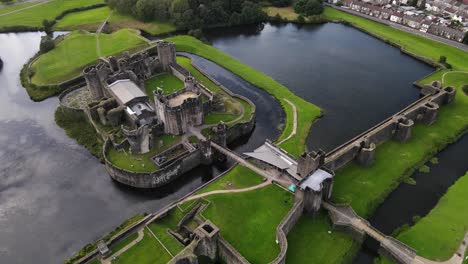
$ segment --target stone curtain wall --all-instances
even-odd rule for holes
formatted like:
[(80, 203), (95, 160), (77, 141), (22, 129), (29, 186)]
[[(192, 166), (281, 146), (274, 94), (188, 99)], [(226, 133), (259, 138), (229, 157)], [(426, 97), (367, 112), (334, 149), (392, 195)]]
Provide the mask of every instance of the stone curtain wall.
[(172, 163), (154, 172), (148, 173), (140, 173), (128, 171), (114, 166), (107, 158), (107, 153), (110, 147), (112, 147), (110, 140), (106, 140), (103, 151), (105, 162), (105, 167), (111, 178), (117, 181), (130, 186), (140, 188), (154, 188), (162, 186), (176, 179), (183, 174), (200, 165), (203, 160), (201, 151), (198, 149), (181, 157)]
[(250, 262), (245, 259), (240, 253), (225, 240), (220, 236), (218, 239), (218, 253), (219, 257), (223, 260), (224, 263), (233, 264), (250, 264)]
[(275, 260), (270, 263), (272, 264), (286, 264), (286, 257), (288, 246), (287, 235), (290, 231), (295, 225), (302, 215), (304, 208), (304, 204), (303, 199), (295, 202), (294, 206), (289, 212), (277, 228), (277, 239), (279, 243), (280, 249), (280, 253)]

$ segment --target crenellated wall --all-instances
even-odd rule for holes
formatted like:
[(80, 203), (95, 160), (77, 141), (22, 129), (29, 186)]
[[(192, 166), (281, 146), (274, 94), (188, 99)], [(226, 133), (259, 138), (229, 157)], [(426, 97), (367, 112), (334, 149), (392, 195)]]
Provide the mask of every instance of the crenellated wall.
[(364, 166), (370, 166), (374, 162), (376, 147), (390, 139), (394, 139), (403, 142), (407, 140), (411, 137), (411, 131), (416, 121), (426, 125), (430, 125), (436, 121), (438, 111), (441, 105), (445, 105), (454, 101), (456, 92), (456, 88), (450, 87), (440, 88), (440, 84), (434, 82), (430, 88), (421, 91), (421, 97), (413, 103), (399, 112), (331, 151), (326, 155), (325, 162), (325, 167), (331, 170), (336, 170), (355, 160), (360, 164)]

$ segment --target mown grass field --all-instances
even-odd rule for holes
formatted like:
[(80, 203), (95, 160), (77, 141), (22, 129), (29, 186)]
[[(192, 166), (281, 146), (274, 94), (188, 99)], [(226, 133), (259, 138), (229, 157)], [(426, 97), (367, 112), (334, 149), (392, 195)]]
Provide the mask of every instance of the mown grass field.
[(259, 175), (253, 171), (241, 165), (237, 165), (223, 176), (210, 184), (196, 193), (199, 194), (217, 190), (240, 189), (249, 187), (257, 185), (263, 183), (263, 177)]
[(280, 145), (294, 156), (300, 155), (305, 149), (305, 145), (306, 139), (313, 121), (320, 115), (320, 109), (316, 106), (295, 95), (284, 86), (280, 84), (270, 77), (263, 73), (235, 59), (211, 46), (207, 45), (196, 39), (188, 36), (175, 36), (166, 40), (176, 43), (178, 51), (183, 51), (195, 54), (210, 60), (214, 62), (246, 80), (256, 86), (268, 92), (276, 97), (280, 102), (286, 113), (286, 123), (282, 134), (279, 139), (285, 138), (293, 131), (293, 112), (292, 107), (283, 99), (287, 99), (295, 104), (298, 110), (298, 123), (297, 134), (289, 140)]
[[(96, 34), (93, 34), (81, 31), (75, 31), (68, 35), (52, 50), (40, 56), (30, 67), (34, 72), (32, 79), (32, 83), (39, 85), (47, 85), (60, 83), (80, 75), (84, 67), (93, 63), (99, 58), (97, 51)], [(148, 46), (148, 42), (138, 34), (135, 30), (128, 29), (124, 29), (111, 34), (99, 34), (99, 43), (102, 56), (116, 55), (127, 50), (134, 50), (142, 49)]]
[(123, 15), (111, 10), (107, 6), (99, 8), (72, 13), (67, 15), (62, 19), (58, 21), (54, 28), (57, 30), (75, 30), (79, 29), (91, 31), (96, 31), (103, 22), (108, 18), (109, 18), (108, 22), (113, 30), (116, 30), (124, 28), (131, 28), (143, 30), (154, 35), (168, 33), (176, 30), (175, 26), (169, 22), (165, 21), (142, 22), (128, 15)]
[(145, 81), (145, 86), (146, 94), (151, 98), (149, 99), (154, 100), (153, 91), (154, 91), (158, 88), (161, 88), (164, 92), (164, 94), (171, 94), (175, 92), (184, 88), (184, 83), (179, 79), (173, 75), (168, 73), (162, 73), (156, 75)]
[(2, 16), (0, 16), (0, 27), (11, 26), (15, 26), (22, 25), (20, 26), (42, 27), (42, 21), (45, 19), (52, 20), (64, 11), (67, 10), (79, 7), (91, 6), (92, 5), (104, 3), (104, 0), (52, 0), (52, 1), (23, 10)]
[(111, 263), (118, 264), (132, 264), (136, 263), (143, 264), (163, 264), (168, 262), (171, 258), (171, 257), (158, 241), (154, 238), (150, 232), (145, 228), (144, 232), (144, 236), (141, 241), (130, 248), (122, 254), (114, 261)]
[(429, 214), (419, 220), (414, 226), (398, 235), (397, 238), (401, 241), (416, 249), (419, 255), (430, 259), (444, 261), (451, 257), (456, 251), (461, 243), (465, 234), (468, 230), (468, 210), (466, 210), (466, 202), (468, 199), (468, 172), (449, 188), (447, 192), (439, 201), (435, 208), (430, 211)]
[(10, 5), (8, 6), (0, 7), (0, 15), (11, 12), (21, 9), (29, 7), (35, 5), (39, 4), (37, 3), (25, 3), (23, 4)]
[(180, 142), (181, 138), (180, 136), (164, 135), (156, 138), (153, 147), (148, 153), (142, 154), (130, 154), (128, 148), (125, 152), (123, 151), (118, 151), (111, 147), (107, 154), (107, 158), (111, 163), (117, 167), (128, 171), (135, 172), (153, 172), (159, 169), (155, 163), (150, 159), (156, 154), (163, 151)]
[(292, 207), (294, 200), (293, 195), (277, 186), (273, 185), (268, 186), (254, 191), (239, 193), (222, 194), (212, 195), (204, 198), (212, 203), (205, 210), (202, 215), (211, 221), (220, 228), (221, 235), (248, 260), (252, 263), (268, 263), (276, 258), (279, 253), (279, 247), (276, 243), (276, 228), (288, 212)]

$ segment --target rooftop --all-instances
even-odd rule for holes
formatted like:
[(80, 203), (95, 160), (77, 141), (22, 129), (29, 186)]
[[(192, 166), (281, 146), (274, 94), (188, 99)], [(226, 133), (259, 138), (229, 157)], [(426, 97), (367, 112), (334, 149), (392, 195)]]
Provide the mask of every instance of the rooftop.
[(119, 80), (109, 85), (109, 89), (113, 95), (117, 100), (119, 104), (128, 106), (129, 103), (135, 99), (140, 98), (145, 98), (147, 97), (145, 93), (133, 82), (127, 79), (123, 79), (125, 80)]
[(320, 191), (322, 187), (321, 184), (324, 180), (328, 179), (333, 177), (333, 175), (325, 170), (319, 169), (305, 179), (300, 185), (301, 190), (306, 190), (304, 189), (309, 188), (315, 191)]

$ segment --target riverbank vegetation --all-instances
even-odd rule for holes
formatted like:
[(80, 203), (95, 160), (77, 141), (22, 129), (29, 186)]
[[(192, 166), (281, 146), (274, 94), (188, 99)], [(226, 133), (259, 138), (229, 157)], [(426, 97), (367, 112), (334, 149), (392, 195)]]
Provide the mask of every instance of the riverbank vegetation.
[(450, 187), (445, 195), (441, 198), (436, 206), (425, 216), (408, 229), (400, 233), (397, 238), (411, 247), (417, 250), (418, 255), (434, 260), (444, 261), (450, 258), (456, 251), (461, 243), (468, 228), (468, 223), (466, 220), (468, 217), (468, 210), (466, 210), (466, 201), (468, 198), (468, 173), (467, 173), (459, 179)]
[(178, 51), (183, 51), (195, 54), (210, 60), (232, 72), (247, 81), (271, 94), (279, 100), (286, 113), (286, 123), (281, 136), (278, 140), (288, 137), (293, 130), (293, 110), (290, 104), (285, 99), (289, 100), (296, 106), (298, 113), (297, 131), (295, 136), (294, 136), (280, 145), (294, 156), (299, 156), (305, 150), (306, 140), (308, 134), (314, 120), (320, 116), (321, 112), (319, 108), (299, 97), (267, 75), (235, 59), (211, 46), (207, 45), (196, 39), (188, 36), (178, 36), (166, 39), (175, 43)]
[[(42, 55), (30, 65), (33, 74), (31, 78), (32, 83), (38, 85), (47, 85), (60, 83), (76, 77), (80, 75), (84, 67), (93, 63), (101, 56), (105, 56), (116, 55), (128, 50), (137, 50), (142, 49), (148, 46), (148, 42), (138, 34), (135, 30), (128, 29), (124, 29), (111, 34), (101, 34), (97, 35), (82, 31), (75, 31), (68, 35), (52, 50)], [(99, 37), (99, 42), (96, 41)]]
[(93, 6), (101, 4), (105, 4), (103, 0), (56, 0), (45, 3), (26, 4), (23, 8), (6, 7), (12, 9), (6, 12), (2, 11), (5, 15), (0, 16), (0, 29), (4, 28), (5, 29), (9, 27), (29, 27), (38, 29), (43, 27), (43, 21), (48, 20), (52, 21), (58, 17), (67, 10), (71, 10), (89, 6)]
[(55, 113), (55, 121), (57, 125), (64, 129), (67, 135), (71, 138), (77, 141), (78, 144), (84, 147), (94, 156), (100, 159), (102, 158), (102, 147), (103, 143), (99, 136), (94, 129), (89, 123), (86, 118), (84, 113), (75, 113), (62, 107), (58, 107)]
[(110, 10), (107, 6), (84, 11), (72, 13), (59, 20), (54, 26), (54, 30), (79, 30), (96, 31), (107, 18), (108, 24), (105, 26), (113, 31), (116, 31), (125, 28), (132, 28), (142, 30), (153, 35), (157, 35), (172, 32), (176, 30), (175, 25), (168, 21), (159, 20), (143, 22), (129, 15), (120, 14), (119, 12)]

